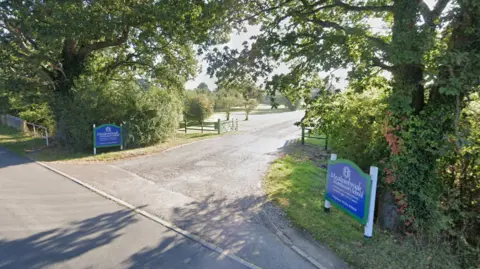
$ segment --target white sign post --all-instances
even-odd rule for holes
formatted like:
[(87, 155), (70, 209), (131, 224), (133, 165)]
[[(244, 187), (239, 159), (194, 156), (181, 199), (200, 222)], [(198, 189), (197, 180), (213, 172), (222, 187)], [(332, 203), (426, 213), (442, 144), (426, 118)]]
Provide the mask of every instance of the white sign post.
[[(94, 141), (93, 150), (93, 155), (96, 155), (96, 150), (95, 143)], [(97, 125), (93, 124), (93, 129), (94, 135), (95, 137), (95, 132), (96, 126)]]
[[(324, 212), (330, 212), (330, 208), (332, 207), (331, 202), (326, 199), (325, 198), (324, 208)], [(334, 161), (337, 160), (337, 154), (331, 154), (331, 156), (330, 160)]]
[(376, 197), (376, 193), (378, 177), (378, 167), (371, 166), (370, 169), (370, 174), (372, 182), (371, 187), (370, 203), (367, 223), (364, 229), (364, 236), (367, 238), (371, 238), (373, 234), (374, 218), (375, 205)]

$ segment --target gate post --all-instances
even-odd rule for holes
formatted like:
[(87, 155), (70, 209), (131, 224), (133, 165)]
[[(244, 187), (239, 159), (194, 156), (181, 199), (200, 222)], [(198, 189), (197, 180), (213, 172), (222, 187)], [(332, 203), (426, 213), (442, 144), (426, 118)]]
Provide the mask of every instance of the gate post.
[(302, 133), (301, 142), (303, 146), (305, 143), (305, 126), (302, 126)]
[(221, 120), (219, 119), (218, 118), (217, 123), (218, 131), (217, 129), (219, 135), (220, 133), (221, 135)]
[(47, 148), (49, 145), (49, 140), (48, 133), (48, 129), (45, 128), (45, 132), (46, 142)]
[(375, 167), (371, 166), (370, 168), (371, 184), (371, 191), (369, 205), (368, 220), (366, 226), (365, 224), (364, 232), (364, 236), (367, 238), (371, 238), (373, 234), (374, 217), (375, 205), (376, 197), (376, 193), (378, 177), (378, 167)]
[(93, 124), (93, 154), (96, 155), (96, 133), (95, 135), (96, 126), (97, 125)]
[[(331, 202), (326, 199), (325, 198), (324, 207), (324, 212), (329, 213), (330, 211), (331, 206), (332, 208)], [(334, 161), (337, 160), (337, 154), (331, 154), (331, 156), (330, 160)], [(327, 179), (328, 177), (328, 171), (327, 173)]]

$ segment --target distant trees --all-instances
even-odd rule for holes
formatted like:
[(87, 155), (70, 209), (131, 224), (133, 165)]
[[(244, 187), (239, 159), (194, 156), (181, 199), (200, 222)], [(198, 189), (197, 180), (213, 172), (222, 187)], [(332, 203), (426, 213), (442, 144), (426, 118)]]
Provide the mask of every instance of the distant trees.
[(226, 120), (230, 120), (230, 118), (231, 112), (233, 107), (241, 106), (243, 98), (241, 94), (237, 91), (233, 89), (230, 89), (222, 88), (217, 91), (216, 100), (216, 108), (226, 112)]
[(200, 123), (207, 119), (213, 114), (214, 110), (214, 106), (215, 102), (209, 95), (201, 93), (188, 94), (185, 101), (184, 110), (184, 117), (189, 120), (194, 120)]
[(210, 90), (208, 86), (205, 82), (202, 82), (197, 86), (196, 91), (199, 92), (206, 93), (210, 92)]
[(222, 83), (219, 87), (221, 87), (217, 94), (217, 99), (222, 108), (228, 109), (227, 114), (227, 120), (230, 116), (230, 112), (232, 107), (237, 106), (243, 107), (246, 114), (246, 120), (248, 120), (248, 115), (258, 106), (259, 100), (264, 98), (263, 92), (253, 81), (244, 79), (246, 80), (237, 79), (232, 81)]

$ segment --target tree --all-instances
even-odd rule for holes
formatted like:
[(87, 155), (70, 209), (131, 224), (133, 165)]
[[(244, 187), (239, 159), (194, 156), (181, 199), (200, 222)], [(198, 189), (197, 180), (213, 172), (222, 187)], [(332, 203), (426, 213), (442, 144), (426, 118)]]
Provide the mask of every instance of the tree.
[(227, 120), (230, 120), (231, 111), (233, 107), (239, 106), (243, 104), (242, 102), (243, 98), (241, 94), (237, 91), (233, 89), (229, 89), (221, 88), (217, 91), (217, 100), (216, 105), (218, 109), (221, 109), (225, 111)]
[[(214, 50), (208, 57), (211, 64), (209, 73), (225, 80), (243, 77), (247, 74), (254, 79), (269, 77), (273, 68), (282, 62), (290, 67), (290, 73), (275, 75), (267, 81), (267, 90), (271, 96), (278, 90), (293, 100), (309, 96), (312, 87), (310, 82), (322, 71), (328, 72), (341, 68), (349, 68), (348, 78), (351, 85), (362, 91), (362, 84), (374, 81), (383, 73), (390, 73), (393, 77), (388, 83), (391, 89), (388, 100), (385, 139), (389, 142), (390, 154), (387, 163), (396, 179), (394, 183), (385, 185), (385, 190), (404, 194), (409, 205), (402, 213), (407, 223), (415, 222), (415, 227), (434, 227), (438, 229), (447, 229), (440, 222), (441, 217), (440, 200), (445, 186), (434, 171), (442, 171), (438, 161), (452, 146), (451, 140), (445, 137), (454, 137), (452, 141), (459, 141), (456, 120), (470, 94), (478, 90), (479, 64), (480, 6), (476, 0), (438, 0), (431, 9), (424, 1), (412, 0), (349, 1), (275, 0), (271, 1), (256, 1), (246, 6), (247, 10), (235, 19), (238, 23), (249, 22), (262, 23), (260, 34), (254, 37), (252, 44), (244, 43), (243, 50)], [(383, 31), (379, 31), (371, 27), (371, 20), (382, 20)], [(446, 8), (450, 2), (453, 7), (447, 13)], [(383, 203), (396, 203), (391, 200)]]
[(210, 92), (210, 90), (208, 86), (205, 82), (201, 82), (197, 87), (196, 90), (201, 92), (206, 93)]
[(245, 121), (247, 121), (249, 120), (249, 116), (250, 112), (252, 112), (258, 105), (258, 101), (255, 99), (250, 99), (245, 102), (245, 113), (246, 111)]
[(214, 110), (214, 102), (208, 95), (204, 94), (198, 94), (192, 95), (187, 97), (185, 104), (185, 108), (184, 113), (185, 118), (197, 121), (200, 124), (212, 115)]
[(0, 36), (2, 69), (7, 71), (9, 81), (24, 81), (25, 84), (46, 87), (55, 94), (49, 102), (53, 109), (57, 123), (59, 138), (63, 139), (62, 111), (69, 106), (65, 104), (73, 101), (75, 81), (82, 76), (98, 75), (107, 80), (116, 73), (116, 79), (123, 79), (130, 71), (136, 71), (136, 76), (155, 79), (164, 88), (182, 89), (184, 83), (195, 74), (195, 61), (192, 44), (208, 45), (224, 41), (230, 30), (228, 25), (222, 21), (228, 13), (229, 0), (205, 1), (170, 0), (164, 1), (124, 1), (112, 0), (90, 1), (31, 1), (23, 2), (7, 0), (0, 3)]

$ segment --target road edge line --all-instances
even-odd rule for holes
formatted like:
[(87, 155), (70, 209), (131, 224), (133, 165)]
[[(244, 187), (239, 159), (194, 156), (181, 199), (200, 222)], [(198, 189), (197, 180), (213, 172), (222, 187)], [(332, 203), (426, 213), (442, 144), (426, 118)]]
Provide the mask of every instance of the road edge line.
[(282, 242), (288, 246), (300, 256), (317, 268), (320, 269), (327, 269), (326, 267), (321, 264), (315, 259), (295, 245), (273, 222), (268, 216), (268, 215), (263, 208), (260, 212), (261, 217), (263, 220), (272, 231)]
[(126, 202), (116, 197), (96, 188), (73, 177), (50, 166), (42, 162), (38, 162), (27, 156), (27, 158), (36, 163), (47, 169), (64, 177), (76, 183), (89, 190), (94, 192), (103, 197), (113, 201), (120, 205), (130, 209), (135, 212), (147, 218), (164, 226), (169, 229), (190, 239), (191, 240), (196, 242), (213, 251), (217, 252), (222, 257), (227, 257), (234, 261), (239, 263), (251, 269), (262, 269), (262, 268), (239, 257), (205, 240), (200, 237), (178, 227), (171, 223), (153, 215)]

